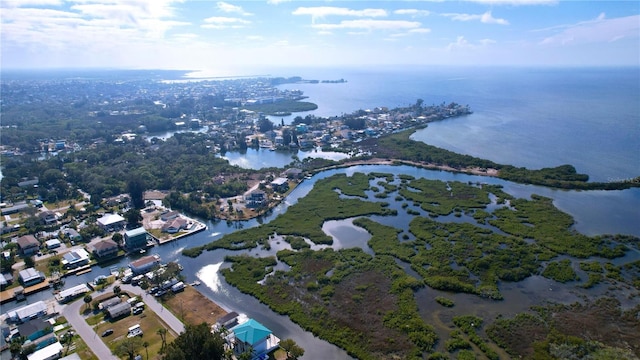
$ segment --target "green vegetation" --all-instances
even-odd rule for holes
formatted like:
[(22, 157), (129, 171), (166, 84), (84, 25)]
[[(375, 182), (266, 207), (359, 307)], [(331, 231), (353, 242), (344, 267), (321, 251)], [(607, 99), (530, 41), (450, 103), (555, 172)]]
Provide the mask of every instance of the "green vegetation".
[(455, 304), (456, 303), (452, 300), (448, 298), (440, 296), (439, 296), (435, 298), (435, 301), (441, 305), (447, 307), (453, 307)]
[[(367, 214), (392, 215), (386, 204), (366, 200), (372, 186), (383, 188), (380, 177), (390, 182), (396, 179), (378, 175), (353, 174), (353, 176), (337, 175), (318, 181), (312, 191), (284, 214), (267, 224), (233, 233), (200, 248), (184, 250), (184, 254), (195, 256), (205, 249), (227, 248), (232, 249), (266, 246), (274, 233), (284, 236), (294, 250), (279, 251), (276, 258), (259, 259), (248, 256), (229, 257), (232, 267), (223, 271), (226, 280), (244, 292), (254, 296), (310, 331), (345, 349), (354, 356), (365, 359), (395, 356), (407, 357), (430, 351), (437, 338), (434, 332), (416, 314), (414, 291), (423, 286), (454, 292), (464, 292), (498, 300), (503, 298), (497, 285), (504, 281), (520, 281), (541, 271), (545, 264), (543, 275), (561, 281), (578, 279), (570, 259), (550, 261), (559, 256), (587, 259), (593, 256), (612, 258), (624, 255), (627, 251), (626, 244), (636, 240), (609, 236), (588, 237), (572, 230), (573, 219), (554, 207), (550, 199), (535, 195), (528, 199), (515, 199), (497, 186), (431, 181), (403, 176), (397, 190), (403, 197), (431, 213), (426, 217), (415, 216), (409, 223), (410, 237), (405, 231), (373, 221)], [(326, 235), (320, 230), (324, 220), (354, 218), (353, 223), (371, 234), (368, 244), (376, 255), (371, 257), (359, 249), (313, 251), (301, 244), (307, 239), (318, 245)], [(497, 351), (476, 331), (482, 327), (482, 319), (472, 316), (455, 317), (454, 322), (462, 333), (445, 340), (445, 348), (463, 358), (469, 358), (469, 351), (481, 351), (487, 358), (498, 359)], [(609, 263), (599, 267), (609, 278), (623, 280), (632, 284), (640, 267), (618, 267)], [(438, 222), (438, 217), (455, 212), (467, 222)], [(418, 276), (409, 276), (396, 264), (397, 260), (407, 263)], [(290, 270), (272, 272), (279, 260), (290, 266)], [(594, 271), (600, 266), (584, 260), (580, 267)], [(501, 205), (489, 212), (486, 206), (493, 197)], [(450, 299), (440, 297), (435, 300), (444, 306), (454, 305)], [(590, 274), (602, 274), (589, 271), (591, 282), (600, 281)]]
[(568, 358), (569, 354), (578, 358), (609, 359), (634, 359), (640, 354), (640, 344), (637, 340), (637, 332), (640, 322), (635, 315), (640, 309), (640, 304), (626, 311), (622, 311), (618, 300), (610, 298), (601, 298), (594, 302), (578, 303), (567, 305), (553, 305), (537, 308), (535, 313), (521, 313), (510, 319), (499, 319), (487, 328), (486, 332), (489, 337), (516, 359), (520, 357), (536, 359)]
[(322, 231), (322, 225), (325, 221), (343, 219), (366, 215), (394, 215), (394, 211), (387, 209), (387, 203), (371, 202), (341, 196), (335, 189), (339, 188), (343, 194), (360, 194), (364, 197), (363, 183), (369, 184), (366, 175), (360, 174), (351, 178), (344, 175), (336, 175), (326, 179), (320, 180), (315, 184), (313, 191), (314, 196), (308, 196), (301, 199), (286, 212), (267, 224), (255, 228), (242, 230), (229, 234), (218, 240), (203, 246), (184, 250), (183, 255), (193, 257), (198, 256), (203, 250), (214, 250), (220, 248), (235, 250), (251, 248), (263, 243), (273, 234), (298, 236), (306, 238), (317, 244), (331, 244), (333, 239)]
[(485, 169), (492, 168), (498, 170), (498, 177), (509, 181), (553, 187), (557, 188), (591, 190), (617, 190), (640, 186), (640, 181), (600, 182), (588, 182), (588, 175), (578, 174), (572, 165), (563, 165), (553, 168), (546, 168), (535, 170), (499, 164), (486, 160), (467, 155), (463, 155), (410, 139), (411, 134), (416, 130), (411, 129), (405, 131), (377, 138), (370, 138), (360, 143), (360, 147), (383, 158), (402, 160), (426, 164), (445, 165), (460, 170), (465, 170), (469, 168), (476, 168)]
[(316, 110), (319, 107), (314, 103), (302, 101), (290, 100), (285, 100), (272, 103), (264, 104), (247, 105), (244, 107), (245, 109), (257, 112), (262, 112), (267, 115), (272, 115), (281, 116), (290, 115), (294, 112), (299, 112)]
[(292, 267), (289, 272), (277, 271), (266, 278), (264, 286), (258, 284), (272, 269), (276, 262), (273, 258), (263, 259), (246, 256), (238, 256), (226, 259), (233, 263), (232, 269), (223, 269), (223, 274), (229, 283), (267, 303), (275, 311), (289, 316), (302, 327), (345, 349), (353, 356), (363, 359), (398, 356), (405, 358), (412, 358), (425, 351), (431, 350), (437, 338), (430, 326), (423, 322), (418, 314), (413, 292), (421, 284), (397, 266), (391, 257), (380, 255), (372, 257), (359, 249), (349, 249), (338, 251), (326, 249), (319, 251), (304, 250), (297, 252), (285, 250), (278, 253), (278, 259)]
[(569, 259), (565, 259), (565, 260), (553, 262), (550, 262), (542, 272), (542, 276), (563, 283), (571, 281), (579, 280), (578, 276), (575, 272), (572, 267), (571, 261)]
[(211, 333), (210, 325), (204, 322), (198, 325), (193, 325), (187, 324), (184, 331), (172, 342), (167, 345), (162, 356), (163, 360), (200, 359), (205, 359), (218, 360), (227, 359), (224, 346), (225, 341), (221, 333), (215, 332)]

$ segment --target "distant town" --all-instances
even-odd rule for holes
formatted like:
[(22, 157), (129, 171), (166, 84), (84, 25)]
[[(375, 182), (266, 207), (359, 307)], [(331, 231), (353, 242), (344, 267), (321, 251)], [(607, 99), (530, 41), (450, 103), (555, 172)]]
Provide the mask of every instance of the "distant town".
[[(205, 224), (192, 216), (236, 220), (258, 216), (279, 203), (308, 173), (295, 161), (285, 169), (252, 172), (230, 165), (216, 155), (255, 148), (295, 153), (299, 148), (355, 153), (359, 141), (419, 126), (433, 121), (471, 113), (469, 107), (453, 103), (426, 106), (420, 98), (411, 107), (392, 109), (379, 107), (333, 117), (297, 116), (290, 124), (271, 120), (275, 116), (315, 109), (315, 104), (305, 102), (303, 91), (278, 89), (278, 84), (315, 83), (341, 84), (347, 80), (307, 80), (300, 78), (248, 78), (217, 81), (148, 80), (137, 78), (90, 78), (18, 79), (11, 77), (3, 79), (1, 102), (3, 109), (1, 153), (3, 163), (1, 204), (2, 263), (0, 302), (21, 301), (38, 292), (53, 288), (55, 299), (30, 303), (2, 314), (4, 347), (14, 356), (35, 359), (110, 357), (114, 354), (138, 359), (143, 348), (157, 355), (166, 347), (164, 336), (144, 343), (133, 342), (144, 334), (170, 332), (174, 338), (184, 331), (184, 325), (160, 326), (155, 322), (161, 309), (155, 299), (167, 301), (172, 311), (176, 316), (184, 302), (199, 302), (203, 308), (213, 307), (212, 330), (225, 331), (225, 348), (239, 356), (248, 351), (255, 360), (284, 347), (288, 357), (297, 357), (305, 352), (289, 339), (284, 344), (263, 325), (234, 312), (222, 311), (192, 288), (200, 282), (186, 284), (177, 263), (163, 264), (158, 257), (145, 254), (148, 249), (207, 229)], [(140, 172), (140, 160), (167, 151), (187, 156), (192, 150), (214, 162), (198, 179), (196, 165), (190, 167), (194, 177), (172, 183), (170, 178), (185, 172), (180, 169), (150, 178), (148, 173)], [(91, 272), (93, 266), (115, 263), (128, 254), (142, 257), (123, 268), (113, 268), (110, 276), (99, 276), (89, 283), (65, 288), (65, 277)], [(103, 336), (106, 347), (87, 346), (93, 333)], [(184, 205), (185, 180), (194, 184), (187, 197), (198, 201)], [(202, 164), (194, 155), (183, 161), (174, 156), (176, 163)], [(262, 336), (244, 338), (245, 328)], [(133, 169), (119, 175), (112, 172), (121, 167)], [(168, 171), (159, 159), (159, 171)], [(123, 343), (136, 350), (123, 350)], [(95, 327), (88, 332), (87, 323)], [(112, 337), (124, 340), (108, 341)]]

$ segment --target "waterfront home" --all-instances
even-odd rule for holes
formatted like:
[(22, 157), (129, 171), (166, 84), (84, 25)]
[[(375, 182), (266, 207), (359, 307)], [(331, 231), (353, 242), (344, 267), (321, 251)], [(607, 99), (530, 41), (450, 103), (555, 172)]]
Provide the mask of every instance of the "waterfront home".
[(59, 293), (55, 295), (57, 301), (61, 303), (65, 303), (70, 301), (90, 291), (87, 285), (85, 283), (63, 290)]
[(40, 243), (33, 235), (25, 235), (18, 238), (17, 243), (21, 253), (25, 256), (31, 256), (39, 251)]
[(162, 232), (164, 232), (172, 234), (176, 233), (181, 230), (186, 229), (188, 223), (187, 220), (180, 218), (173, 218), (173, 219), (166, 222), (162, 227)]
[(245, 201), (246, 207), (251, 208), (256, 208), (265, 205), (266, 201), (266, 194), (264, 191), (260, 190), (254, 190), (249, 194), (245, 197)]
[(281, 177), (274, 179), (270, 184), (273, 190), (279, 192), (285, 192), (289, 189), (288, 180), (288, 179), (284, 177)]
[(247, 321), (239, 324), (229, 329), (229, 334), (226, 338), (234, 352), (237, 356), (252, 350), (252, 359), (259, 359), (275, 349), (279, 346), (279, 339), (273, 335), (271, 331), (259, 322), (253, 319)]
[(26, 287), (31, 286), (42, 282), (46, 279), (43, 273), (38, 271), (34, 268), (27, 268), (19, 272), (19, 280), (25, 288)]
[(86, 265), (89, 263), (89, 254), (86, 250), (82, 249), (78, 249), (65, 253), (61, 262), (66, 269), (71, 269)]
[(108, 259), (113, 257), (117, 255), (118, 251), (118, 246), (116, 242), (110, 239), (106, 239), (98, 242), (92, 245), (93, 249), (92, 250), (94, 257), (98, 260)]
[(47, 314), (47, 306), (43, 301), (39, 301), (32, 304), (13, 310), (7, 312), (6, 314), (8, 319), (16, 323), (20, 323), (43, 316)]
[(167, 211), (169, 212), (162, 213), (160, 219), (163, 221), (168, 221), (177, 218), (180, 214), (179, 212), (175, 211)]
[(124, 237), (124, 247), (129, 251), (138, 249), (143, 248), (147, 246), (147, 232), (143, 227), (139, 227), (125, 232)]
[(151, 256), (146, 256), (139, 259), (129, 264), (129, 268), (131, 269), (132, 273), (137, 275), (139, 274), (143, 274), (149, 271), (160, 264), (160, 257), (157, 255), (149, 255)]
[(125, 224), (125, 219), (121, 216), (117, 214), (106, 214), (97, 220), (97, 224), (105, 231), (110, 232), (118, 230), (123, 228)]

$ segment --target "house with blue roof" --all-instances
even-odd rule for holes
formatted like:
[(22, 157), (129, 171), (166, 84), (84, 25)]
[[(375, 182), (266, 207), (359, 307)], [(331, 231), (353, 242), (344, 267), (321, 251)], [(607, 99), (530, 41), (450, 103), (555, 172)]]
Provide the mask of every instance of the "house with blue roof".
[(280, 339), (273, 335), (271, 331), (259, 322), (253, 319), (247, 321), (239, 324), (229, 329), (230, 335), (229, 339), (234, 352), (237, 356), (252, 350), (252, 359), (262, 359), (265, 355), (279, 347), (279, 343)]

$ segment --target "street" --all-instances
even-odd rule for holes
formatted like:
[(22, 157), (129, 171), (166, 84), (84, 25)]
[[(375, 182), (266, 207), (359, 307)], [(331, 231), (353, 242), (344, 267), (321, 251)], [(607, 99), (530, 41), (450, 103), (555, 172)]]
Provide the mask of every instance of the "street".
[[(67, 305), (56, 305), (60, 310), (61, 313), (96, 355), (100, 360), (117, 360), (118, 358), (112, 354), (110, 350), (90, 325), (88, 325), (80, 311), (81, 308), (86, 305), (81, 299), (79, 299)], [(143, 289), (126, 284), (121, 284), (118, 282), (106, 288), (103, 293), (112, 291), (114, 285), (120, 285), (122, 290), (139, 296), (149, 309), (155, 312), (162, 321), (177, 335), (184, 331), (184, 324), (168, 310), (165, 311), (163, 306), (152, 296), (147, 294)]]

